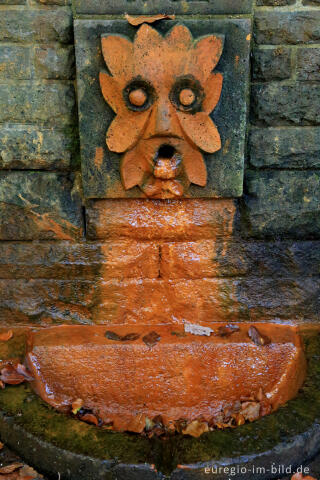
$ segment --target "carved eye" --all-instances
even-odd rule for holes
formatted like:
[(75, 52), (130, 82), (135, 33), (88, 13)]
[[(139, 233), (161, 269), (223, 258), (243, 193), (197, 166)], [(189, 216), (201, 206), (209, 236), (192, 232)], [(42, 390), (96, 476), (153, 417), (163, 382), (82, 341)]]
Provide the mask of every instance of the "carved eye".
[(190, 75), (191, 76), (182, 77), (175, 83), (170, 93), (170, 100), (179, 110), (192, 113), (195, 113), (201, 110), (204, 93), (203, 89), (197, 79)]
[(135, 111), (144, 111), (148, 109), (153, 103), (155, 98), (155, 93), (154, 89), (152, 85), (142, 79), (139, 78), (132, 81), (127, 85), (123, 91), (123, 96), (126, 104), (129, 109)]

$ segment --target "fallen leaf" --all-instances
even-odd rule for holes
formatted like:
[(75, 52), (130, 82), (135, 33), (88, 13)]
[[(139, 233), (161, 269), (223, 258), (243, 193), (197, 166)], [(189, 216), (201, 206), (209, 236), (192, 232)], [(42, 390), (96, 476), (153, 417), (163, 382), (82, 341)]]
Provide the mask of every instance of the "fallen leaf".
[(6, 384), (15, 385), (21, 384), (25, 381), (25, 377), (17, 372), (15, 368), (11, 366), (10, 366), (3, 368), (1, 371), (0, 380)]
[(134, 26), (138, 26), (144, 23), (153, 23), (157, 21), (165, 19), (169, 19), (173, 20), (175, 19), (175, 15), (157, 14), (158, 15), (146, 16), (137, 16), (137, 17), (126, 14), (125, 17), (129, 23), (130, 24)]
[(244, 424), (245, 423), (245, 419), (243, 415), (241, 414), (237, 414), (235, 417), (235, 421), (237, 426), (240, 426)]
[(241, 415), (247, 420), (251, 422), (258, 419), (260, 416), (260, 404), (256, 402), (244, 402), (242, 405)]
[(228, 337), (234, 333), (239, 331), (241, 329), (236, 325), (228, 324), (230, 325), (223, 326), (219, 326), (217, 335), (223, 337)]
[(271, 343), (271, 339), (265, 335), (261, 334), (257, 328), (253, 326), (250, 326), (248, 333), (248, 335), (253, 342), (257, 345), (259, 346), (263, 346)]
[(19, 472), (20, 476), (19, 475), (19, 480), (32, 480), (38, 478), (44, 478), (38, 474), (33, 468), (27, 465), (24, 465)]
[(154, 331), (151, 332), (143, 337), (142, 339), (146, 345), (152, 347), (158, 343), (160, 341), (161, 337)]
[(0, 442), (0, 450), (3, 449), (4, 445), (4, 443)]
[(21, 375), (28, 381), (33, 381), (34, 379), (31, 374), (26, 368), (24, 365), (19, 363), (16, 368), (16, 372)]
[(106, 331), (105, 333), (105, 337), (109, 339), (110, 340), (116, 341), (120, 341), (122, 337), (115, 332), (111, 331)]
[(72, 404), (72, 412), (75, 416), (83, 406), (83, 400), (81, 399), (76, 399)]
[(81, 420), (89, 424), (93, 424), (97, 426), (99, 425), (99, 421), (95, 415), (90, 413), (85, 413), (84, 415), (80, 416), (80, 420)]
[(146, 418), (147, 418), (144, 414), (140, 414), (133, 418), (132, 418), (128, 425), (127, 430), (136, 433), (142, 433), (145, 428), (146, 424)]
[(13, 463), (13, 464), (3, 467), (0, 468), (0, 475), (10, 474), (11, 473), (23, 467), (24, 465), (21, 463)]
[(126, 335), (125, 334), (122, 338), (121, 336), (121, 341), (133, 341), (139, 339), (140, 335), (141, 334), (134, 333), (130, 333)]
[(10, 340), (13, 336), (13, 332), (14, 331), (10, 330), (9, 331), (1, 333), (0, 336), (0, 341), (6, 342), (6, 341)]
[(182, 432), (183, 434), (192, 436), (196, 438), (200, 436), (204, 433), (209, 431), (208, 423), (196, 420), (187, 425), (187, 426)]
[(266, 398), (264, 393), (262, 387), (260, 387), (258, 392), (256, 396), (257, 400), (260, 402), (261, 402)]

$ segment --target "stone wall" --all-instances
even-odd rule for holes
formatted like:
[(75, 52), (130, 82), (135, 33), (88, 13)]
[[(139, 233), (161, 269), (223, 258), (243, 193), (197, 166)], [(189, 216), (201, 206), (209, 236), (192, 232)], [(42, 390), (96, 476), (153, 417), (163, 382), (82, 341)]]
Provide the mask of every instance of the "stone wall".
[(77, 123), (76, 92), (71, 8), (65, 0), (0, 0), (0, 321), (2, 325), (25, 324), (132, 322), (160, 322), (188, 320), (273, 320), (318, 321), (320, 277), (320, 188), (320, 4), (318, 0), (256, 0), (252, 52), (252, 90), (245, 178), (245, 195), (239, 200), (194, 200), (167, 202), (128, 200), (104, 200), (85, 202), (82, 198)]

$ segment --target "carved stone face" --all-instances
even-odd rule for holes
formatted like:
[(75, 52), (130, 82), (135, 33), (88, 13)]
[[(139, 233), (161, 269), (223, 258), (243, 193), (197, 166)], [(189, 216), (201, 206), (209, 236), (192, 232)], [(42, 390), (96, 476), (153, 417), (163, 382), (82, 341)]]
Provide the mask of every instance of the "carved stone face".
[(123, 36), (111, 35), (102, 37), (102, 50), (105, 62), (113, 76), (100, 72), (100, 84), (104, 98), (113, 109), (116, 115), (107, 132), (106, 142), (110, 151), (123, 153), (120, 168), (122, 182), (125, 190), (138, 186), (149, 198), (173, 198), (185, 195), (191, 183), (204, 187), (207, 182), (207, 172), (202, 152), (214, 153), (221, 148), (220, 135), (209, 115), (216, 106), (221, 94), (223, 79), (221, 73), (212, 73), (220, 58), (223, 47), (223, 38), (212, 35), (203, 37), (194, 41), (188, 28), (182, 25), (177, 25), (164, 37), (146, 23), (139, 28), (133, 42)]

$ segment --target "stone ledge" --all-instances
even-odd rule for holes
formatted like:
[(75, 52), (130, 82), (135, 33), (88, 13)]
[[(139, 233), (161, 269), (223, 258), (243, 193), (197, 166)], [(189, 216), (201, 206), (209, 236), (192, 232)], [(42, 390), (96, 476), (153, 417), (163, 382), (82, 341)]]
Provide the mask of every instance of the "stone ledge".
[(219, 0), (190, 0), (184, 1), (162, 0), (136, 0), (132, 1), (124, 0), (117, 1), (113, 0), (92, 0), (89, 2), (86, 0), (72, 0), (77, 14), (105, 15), (106, 14), (121, 14), (125, 13), (138, 15), (163, 13), (170, 14), (192, 15), (203, 14), (246, 14), (251, 13), (252, 7), (252, 0), (225, 0), (223, 3)]

